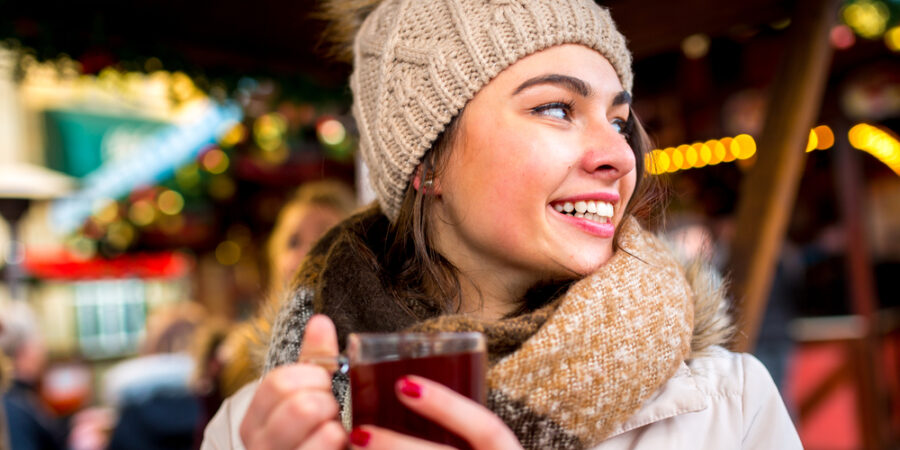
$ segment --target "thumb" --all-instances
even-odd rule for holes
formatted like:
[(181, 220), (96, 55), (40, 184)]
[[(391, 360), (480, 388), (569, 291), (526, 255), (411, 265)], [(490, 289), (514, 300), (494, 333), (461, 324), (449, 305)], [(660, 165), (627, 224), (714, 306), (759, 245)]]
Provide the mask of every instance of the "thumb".
[(332, 321), (325, 315), (318, 314), (311, 317), (307, 323), (301, 345), (301, 349), (298, 358), (298, 362), (310, 362), (314, 364), (330, 363), (333, 364), (337, 362), (332, 360), (337, 357), (339, 352), (336, 330)]

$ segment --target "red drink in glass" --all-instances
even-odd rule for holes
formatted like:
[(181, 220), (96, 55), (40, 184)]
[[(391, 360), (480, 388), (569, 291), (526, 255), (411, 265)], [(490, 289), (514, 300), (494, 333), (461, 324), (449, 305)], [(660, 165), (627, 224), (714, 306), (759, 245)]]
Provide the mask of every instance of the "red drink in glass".
[[(413, 357), (405, 357), (406, 350), (397, 351), (390, 360), (354, 362), (351, 355), (350, 372), (353, 426), (374, 425), (431, 441), (446, 444), (465, 449), (470, 447), (465, 441), (442, 427), (410, 410), (399, 401), (395, 387), (397, 381), (405, 375), (416, 375), (436, 381), (477, 402), (484, 404), (486, 400), (486, 357), (481, 340), (481, 348), (473, 348), (461, 352), (431, 355), (460, 347), (438, 345), (430, 350), (423, 350), (423, 345), (434, 345), (417, 342), (412, 352)], [(443, 333), (436, 336), (459, 334), (470, 335), (474, 333)]]

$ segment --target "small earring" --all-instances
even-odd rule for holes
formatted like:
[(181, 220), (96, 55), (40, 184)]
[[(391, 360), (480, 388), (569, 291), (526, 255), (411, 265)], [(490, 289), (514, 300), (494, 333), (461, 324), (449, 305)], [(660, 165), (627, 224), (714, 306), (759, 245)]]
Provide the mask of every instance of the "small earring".
[(429, 188), (433, 186), (433, 179), (428, 179), (423, 182), (424, 187)]

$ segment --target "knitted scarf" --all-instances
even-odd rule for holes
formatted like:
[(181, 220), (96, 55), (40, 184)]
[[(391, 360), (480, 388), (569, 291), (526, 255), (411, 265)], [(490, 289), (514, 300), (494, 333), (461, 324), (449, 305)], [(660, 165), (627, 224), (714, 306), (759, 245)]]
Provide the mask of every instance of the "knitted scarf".
[[(620, 248), (600, 270), (574, 283), (563, 295), (548, 300), (541, 308), (513, 317), (489, 322), (460, 314), (444, 315), (436, 305), (397, 305), (380, 278), (378, 269), (359, 253), (382, 248), (388, 222), (376, 208), (354, 216), (327, 234), (313, 250), (295, 280), (296, 287), (276, 320), (267, 356), (266, 369), (296, 360), (305, 323), (313, 313), (325, 313), (336, 323), (341, 349), (349, 332), (426, 331), (480, 331), (487, 337), (490, 366), (488, 373), (488, 407), (504, 420), (526, 448), (583, 448), (595, 446), (641, 407), (674, 373), (680, 364), (689, 356), (693, 323), (692, 291), (679, 264), (666, 246), (632, 219), (623, 222), (619, 240)], [(339, 375), (335, 379), (335, 393), (342, 405), (347, 393), (347, 378)], [(369, 248), (359, 249), (359, 236)]]

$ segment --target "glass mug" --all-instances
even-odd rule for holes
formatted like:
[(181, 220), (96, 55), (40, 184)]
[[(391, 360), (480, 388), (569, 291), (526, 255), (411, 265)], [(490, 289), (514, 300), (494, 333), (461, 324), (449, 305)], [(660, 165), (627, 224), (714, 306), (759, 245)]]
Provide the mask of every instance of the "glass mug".
[[(468, 398), (484, 405), (486, 401), (486, 374), (487, 362), (485, 337), (479, 332), (444, 332), (440, 333), (353, 333), (348, 336), (345, 356), (338, 357), (338, 371), (349, 373), (352, 421), (354, 427), (362, 425), (373, 425), (439, 443), (446, 444), (462, 449), (471, 448), (465, 441), (442, 427), (412, 411), (399, 401), (395, 388), (396, 382), (405, 375), (417, 375), (440, 383)], [(327, 362), (323, 359), (313, 358), (305, 362), (316, 363)], [(333, 369), (334, 359), (329, 360)]]

